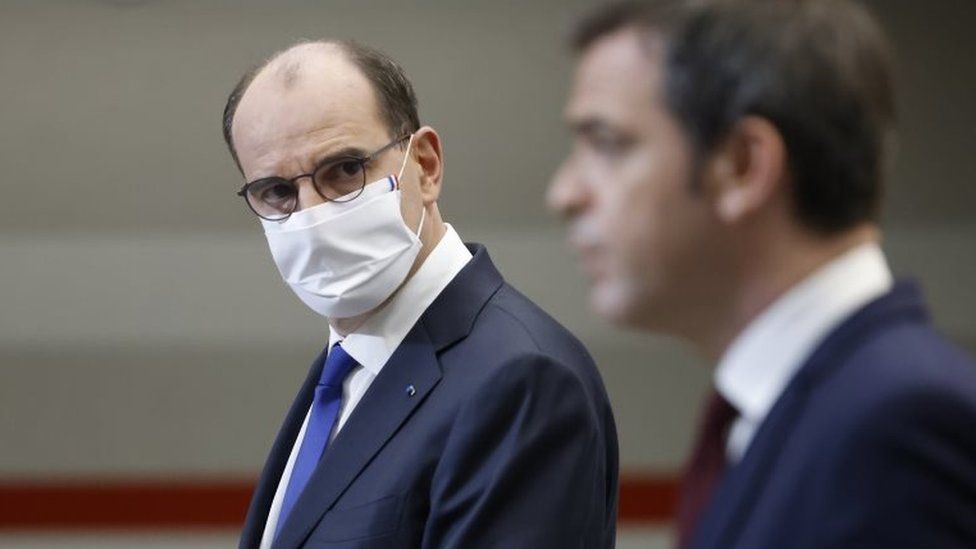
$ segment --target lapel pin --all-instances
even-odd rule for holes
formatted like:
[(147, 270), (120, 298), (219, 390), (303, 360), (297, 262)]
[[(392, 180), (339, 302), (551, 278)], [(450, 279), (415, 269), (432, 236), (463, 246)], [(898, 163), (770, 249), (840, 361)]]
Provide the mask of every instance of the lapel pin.
[(408, 385), (406, 388), (406, 394), (410, 397), (414, 396), (416, 394), (416, 390), (414, 386), (415, 385)]

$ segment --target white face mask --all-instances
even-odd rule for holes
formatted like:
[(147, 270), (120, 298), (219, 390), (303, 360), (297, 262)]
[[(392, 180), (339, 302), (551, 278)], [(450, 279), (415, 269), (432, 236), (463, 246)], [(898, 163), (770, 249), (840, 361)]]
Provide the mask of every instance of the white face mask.
[(401, 214), (399, 180), (405, 168), (412, 142), (412, 135), (399, 173), (366, 185), (360, 196), (349, 202), (328, 202), (296, 212), (283, 222), (262, 220), (272, 256), (283, 278), (304, 303), (318, 313), (328, 318), (348, 318), (372, 310), (388, 298), (404, 281), (422, 246), (419, 236), (425, 217), (424, 208), (416, 234), (407, 227)]

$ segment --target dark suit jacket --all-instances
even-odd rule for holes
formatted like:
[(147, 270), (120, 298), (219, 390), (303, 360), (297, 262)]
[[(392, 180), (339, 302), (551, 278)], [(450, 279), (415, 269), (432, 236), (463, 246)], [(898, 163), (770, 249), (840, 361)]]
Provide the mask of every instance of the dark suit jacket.
[[(583, 548), (614, 547), (617, 492), (617, 440), (610, 405), (596, 367), (581, 342), (503, 280), (482, 245), (469, 246), (474, 257), (434, 301), (399, 346), (329, 447), (274, 543), (274, 548), (315, 547), (350, 548)], [(258, 547), (276, 488), (312, 398), (325, 356), (324, 350), (313, 366), (278, 435), (251, 502), (240, 547)]]
[(902, 283), (846, 320), (817, 349), (790, 384), (762, 424), (742, 460), (729, 470), (702, 520), (693, 547), (766, 549), (801, 548), (976, 548), (976, 364), (930, 328), (919, 292), (912, 284)]

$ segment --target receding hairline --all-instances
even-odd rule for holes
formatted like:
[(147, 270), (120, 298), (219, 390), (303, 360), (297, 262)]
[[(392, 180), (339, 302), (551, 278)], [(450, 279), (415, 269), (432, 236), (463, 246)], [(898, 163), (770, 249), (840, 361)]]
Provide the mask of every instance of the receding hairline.
[(310, 40), (300, 42), (276, 53), (255, 69), (251, 83), (266, 73), (271, 72), (283, 85), (286, 89), (290, 89), (298, 82), (312, 60), (317, 56), (328, 55), (333, 57), (337, 55), (359, 74), (363, 71), (353, 63), (349, 49), (341, 40)]
[(232, 131), (237, 108), (256, 78), (273, 69), (278, 74), (269, 76), (283, 86), (292, 86), (301, 79), (306, 70), (315, 70), (312, 60), (317, 56), (328, 55), (331, 59), (349, 63), (355, 74), (361, 75), (365, 80), (375, 108), (392, 137), (420, 129), (417, 100), (413, 87), (401, 66), (384, 52), (349, 39), (322, 39), (302, 41), (272, 55), (265, 61), (247, 70), (230, 93), (225, 104), (222, 119), (223, 136), (237, 167), (241, 168), (232, 136)]
[[(329, 74), (356, 75), (360, 81), (356, 89), (360, 84), (366, 88), (358, 100), (368, 102), (376, 121), (383, 124), (383, 116), (375, 88), (361, 67), (354, 62), (351, 51), (339, 40), (316, 40), (299, 42), (273, 54), (260, 64), (254, 67), (240, 94), (235, 106), (229, 130), (232, 140), (238, 111), (248, 102), (248, 92), (256, 86), (280, 96), (286, 95), (297, 88), (303, 80), (323, 67), (320, 63), (328, 63)], [(234, 153), (237, 162), (235, 146)]]

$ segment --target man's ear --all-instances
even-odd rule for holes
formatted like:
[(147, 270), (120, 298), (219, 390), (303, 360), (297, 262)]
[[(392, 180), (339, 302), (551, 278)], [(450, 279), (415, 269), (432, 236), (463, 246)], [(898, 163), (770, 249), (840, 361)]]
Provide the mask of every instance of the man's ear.
[(778, 129), (767, 119), (756, 116), (747, 116), (738, 121), (727, 136), (711, 155), (707, 163), (708, 192), (716, 215), (721, 222), (729, 224), (738, 224), (751, 218), (775, 200), (780, 193), (785, 192), (788, 179), (786, 146)]
[(437, 201), (440, 194), (443, 169), (443, 155), (440, 137), (434, 129), (428, 126), (422, 126), (414, 135), (411, 147), (411, 156), (418, 165), (420, 189), (424, 204), (429, 204)]

